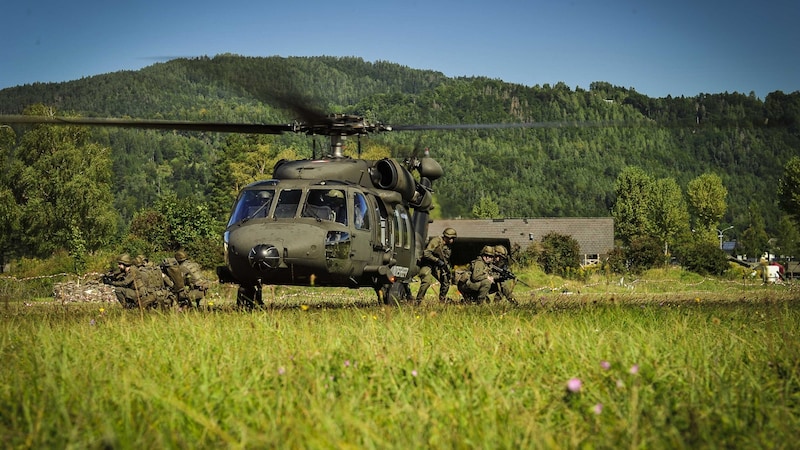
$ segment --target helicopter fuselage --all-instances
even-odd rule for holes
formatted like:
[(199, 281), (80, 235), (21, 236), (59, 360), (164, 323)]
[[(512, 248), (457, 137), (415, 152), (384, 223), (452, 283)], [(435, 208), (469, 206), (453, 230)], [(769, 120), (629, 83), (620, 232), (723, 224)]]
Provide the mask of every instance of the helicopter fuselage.
[[(408, 280), (419, 272), (417, 262), (427, 229), (427, 209), (414, 211), (423, 217), (424, 229), (417, 229), (420, 217), (413, 219), (408, 203), (415, 195), (415, 184), (405, 169), (394, 172), (391, 161), (377, 164), (373, 161), (344, 159), (340, 160), (307, 160), (278, 163), (273, 178), (248, 185), (239, 194), (224, 235), (225, 262), (232, 278), (242, 286), (258, 286), (265, 284), (315, 286), (370, 287), (378, 288), (387, 283)], [(392, 183), (389, 189), (376, 188), (381, 182)], [(377, 169), (392, 173), (376, 174)]]

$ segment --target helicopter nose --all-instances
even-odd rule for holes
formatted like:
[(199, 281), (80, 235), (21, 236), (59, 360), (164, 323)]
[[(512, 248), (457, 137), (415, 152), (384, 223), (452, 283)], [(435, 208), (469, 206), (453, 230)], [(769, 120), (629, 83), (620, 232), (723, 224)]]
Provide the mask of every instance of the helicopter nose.
[(260, 244), (253, 247), (248, 254), (248, 259), (250, 266), (257, 270), (264, 271), (279, 267), (280, 261), (280, 252), (275, 246), (267, 244)]

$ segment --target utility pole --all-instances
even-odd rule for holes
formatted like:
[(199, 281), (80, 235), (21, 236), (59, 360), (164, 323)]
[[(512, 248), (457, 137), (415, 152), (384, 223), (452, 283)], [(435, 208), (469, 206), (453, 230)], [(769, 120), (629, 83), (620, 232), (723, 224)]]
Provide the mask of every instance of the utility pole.
[(715, 230), (718, 232), (719, 242), (719, 248), (722, 249), (723, 247), (724, 232), (732, 229), (733, 227), (734, 226), (730, 226), (726, 228), (721, 230), (719, 229)]

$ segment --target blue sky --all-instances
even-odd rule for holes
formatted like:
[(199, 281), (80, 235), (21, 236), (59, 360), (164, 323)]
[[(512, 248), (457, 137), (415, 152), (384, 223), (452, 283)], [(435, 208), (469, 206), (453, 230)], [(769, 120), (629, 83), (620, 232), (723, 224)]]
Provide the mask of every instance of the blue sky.
[(38, 82), (59, 82), (121, 70), (134, 70), (172, 58), (232, 53), (250, 56), (358, 56), (368, 61), (385, 60), (414, 68), (440, 71), (449, 76), (485, 76), (530, 86), (564, 82), (571, 88), (588, 88), (592, 81), (606, 81), (654, 97), (730, 92), (751, 93), (763, 98), (772, 91), (794, 92), (800, 90), (800, 3), (796, 0), (753, 1), (731, 0), (574, 0), (545, 2), (536, 0), (456, 1), (285, 1), (230, 0), (226, 1), (76, 0), (71, 1), (31, 0), (4, 5), (0, 33), (0, 88)]

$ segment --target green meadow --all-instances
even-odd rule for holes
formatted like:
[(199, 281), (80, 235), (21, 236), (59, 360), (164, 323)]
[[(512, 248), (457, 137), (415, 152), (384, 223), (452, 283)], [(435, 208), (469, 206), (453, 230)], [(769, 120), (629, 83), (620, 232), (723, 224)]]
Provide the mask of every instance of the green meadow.
[(800, 419), (800, 310), (794, 285), (764, 286), (749, 280), (714, 280), (661, 272), (635, 280), (597, 280), (581, 283), (527, 278), (533, 288), (519, 287), (520, 306), (494, 302), (488, 305), (436, 304), (432, 293), (422, 306), (383, 306), (374, 301), (372, 291), (278, 288), (265, 294), (267, 307), (252, 311), (236, 310), (231, 289), (218, 286), (203, 308), (186, 312), (123, 310), (114, 303), (56, 303), (46, 299), (23, 301), (6, 298), (0, 305), (0, 442), (3, 448), (404, 448), (795, 448)]

